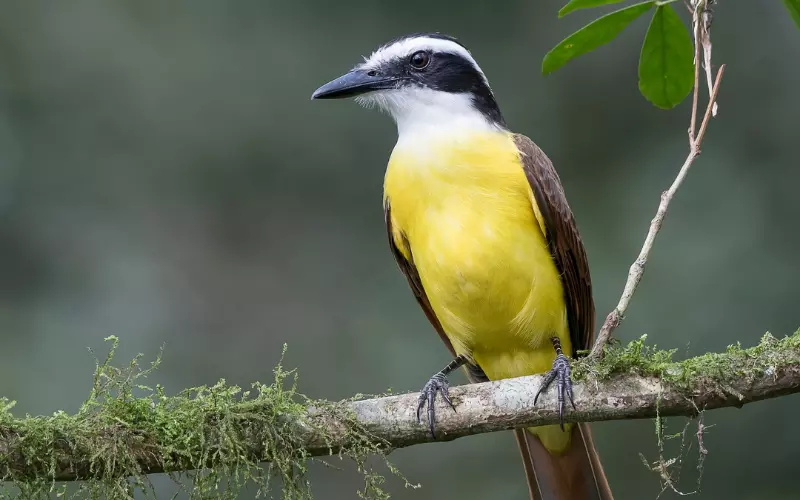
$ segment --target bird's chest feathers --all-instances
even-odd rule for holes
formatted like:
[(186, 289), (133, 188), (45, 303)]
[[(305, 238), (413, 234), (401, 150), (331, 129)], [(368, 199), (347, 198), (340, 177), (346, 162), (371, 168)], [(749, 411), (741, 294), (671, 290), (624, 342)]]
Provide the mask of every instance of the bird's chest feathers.
[(394, 151), (388, 167), (385, 184), (386, 195), (390, 200), (393, 215), (409, 242), (413, 242), (415, 258), (418, 262), (423, 256), (417, 254), (425, 252), (437, 267), (447, 267), (470, 278), (481, 278), (475, 274), (487, 272), (489, 256), (497, 257), (514, 252), (508, 240), (509, 232), (531, 220), (530, 201), (526, 181), (512, 144), (506, 144), (505, 135), (499, 135), (455, 142), (440, 138), (412, 141), (400, 141)]
[(408, 258), (412, 254), (429, 300), (446, 329), (466, 341), (478, 331), (497, 329), (528, 331), (539, 310), (541, 318), (559, 316), (563, 310), (561, 285), (532, 205), (533, 199), (515, 146), (510, 136), (502, 132), (461, 138), (457, 140), (437, 137), (400, 140), (392, 155), (385, 179), (385, 196), (389, 199), (395, 241)]

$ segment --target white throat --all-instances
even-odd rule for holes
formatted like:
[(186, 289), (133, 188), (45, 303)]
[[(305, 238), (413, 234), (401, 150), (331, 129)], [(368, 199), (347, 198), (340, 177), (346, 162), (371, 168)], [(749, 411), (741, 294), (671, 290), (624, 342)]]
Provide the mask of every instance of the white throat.
[(360, 103), (368, 107), (376, 106), (390, 114), (396, 123), (399, 137), (422, 134), (427, 135), (455, 134), (466, 131), (498, 130), (498, 126), (489, 120), (475, 108), (469, 94), (456, 94), (424, 88), (405, 88), (401, 89), (376, 92), (357, 97)]

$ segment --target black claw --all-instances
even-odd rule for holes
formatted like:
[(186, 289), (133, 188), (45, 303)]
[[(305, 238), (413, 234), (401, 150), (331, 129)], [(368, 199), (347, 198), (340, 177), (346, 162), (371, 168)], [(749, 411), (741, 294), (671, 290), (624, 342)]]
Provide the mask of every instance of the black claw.
[(435, 410), (434, 405), (437, 392), (441, 393), (442, 397), (455, 412), (455, 407), (449, 396), (449, 386), (447, 376), (451, 372), (467, 363), (467, 358), (463, 355), (459, 355), (443, 369), (430, 378), (423, 388), (419, 396), (417, 411), (417, 422), (421, 425), (421, 412), (423, 407), (427, 404), (428, 408), (428, 414), (429, 428), (432, 436), (435, 440)]
[[(534, 401), (534, 406), (537, 403), (539, 395), (545, 390), (546, 390), (556, 377), (558, 373), (552, 369), (548, 371), (542, 384), (536, 394)], [(555, 367), (555, 362), (554, 365)]]
[(446, 385), (442, 388), (441, 393), (443, 398), (448, 404), (452, 409), (455, 413), (456, 409), (454, 405), (449, 396), (449, 387), (450, 386)]
[(417, 416), (417, 422), (421, 425), (421, 411), (427, 403), (427, 413), (431, 435), (435, 440), (435, 401), (437, 393), (440, 393), (449, 406), (455, 411), (455, 407), (449, 396), (449, 386), (447, 378), (444, 373), (440, 372), (430, 378), (423, 388), (418, 399)]
[(572, 386), (571, 379), (568, 379), (567, 388), (567, 393), (569, 397), (570, 402), (574, 410), (576, 410), (577, 409), (573, 398), (573, 390)]
[(555, 379), (556, 381), (560, 426), (561, 430), (564, 431), (564, 410), (565, 400), (567, 396), (574, 410), (576, 407), (573, 398), (573, 393), (571, 377), (571, 367), (568, 359), (563, 353), (561, 347), (560, 342), (557, 338), (553, 338), (552, 341), (557, 354), (550, 371), (548, 371), (542, 384), (536, 394), (534, 400), (534, 406), (540, 394), (548, 388)]

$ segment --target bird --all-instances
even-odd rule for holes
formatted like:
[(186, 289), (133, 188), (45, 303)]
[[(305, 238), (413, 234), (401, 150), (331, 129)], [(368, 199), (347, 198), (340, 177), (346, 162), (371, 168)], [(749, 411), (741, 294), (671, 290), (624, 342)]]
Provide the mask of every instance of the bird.
[(406, 34), (381, 45), (350, 71), (313, 91), (312, 100), (351, 98), (366, 107), (376, 107), (389, 114), (397, 125), (397, 140), (386, 167), (383, 185), (383, 209), (389, 248), (418, 303), (454, 359), (429, 379), (420, 393), (416, 413), (420, 423), (426, 405), (429, 430), (435, 438), (435, 402), (438, 395), (455, 410), (449, 395), (448, 375), (462, 366), (472, 383), (538, 374), (546, 374), (535, 399), (555, 381), (560, 424), (515, 429), (531, 499), (540, 500), (613, 499), (588, 423), (563, 423), (566, 401), (573, 403), (570, 359), (593, 344), (595, 311), (587, 254), (557, 171), (548, 157), (529, 137), (509, 130), (485, 74), (464, 44), (453, 36), (436, 32)]

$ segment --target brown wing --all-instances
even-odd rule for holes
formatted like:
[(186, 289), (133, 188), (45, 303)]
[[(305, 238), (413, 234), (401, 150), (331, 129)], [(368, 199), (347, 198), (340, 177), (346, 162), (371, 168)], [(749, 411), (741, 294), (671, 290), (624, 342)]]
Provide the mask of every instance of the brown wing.
[(567, 202), (559, 177), (550, 160), (540, 148), (526, 136), (519, 134), (514, 134), (514, 141), (521, 155), (524, 170), (544, 222), (549, 250), (561, 275), (565, 295), (568, 321), (573, 350), (589, 349), (593, 343), (595, 311), (587, 256), (571, 210)]
[[(423, 310), (426, 316), (440, 337), (451, 354), (455, 357), (456, 353), (441, 324), (435, 314), (432, 308), (425, 292), (418, 272), (413, 262), (413, 254), (411, 261), (407, 260), (397, 247), (394, 240), (391, 219), (390, 206), (389, 199), (384, 202), (384, 209), (385, 223), (391, 251), (400, 269), (407, 279), (417, 301)], [(469, 363), (464, 367), (469, 380), (474, 383), (488, 381), (488, 378), (479, 366)]]

